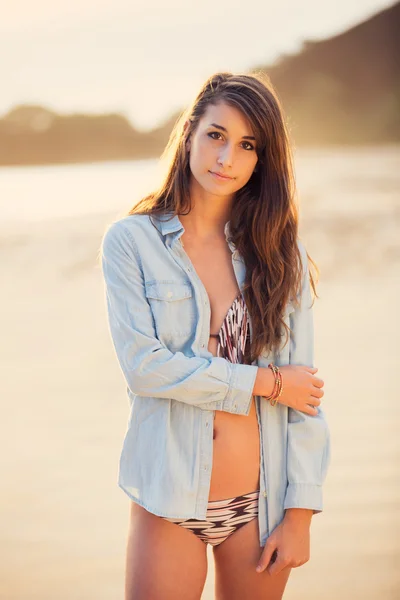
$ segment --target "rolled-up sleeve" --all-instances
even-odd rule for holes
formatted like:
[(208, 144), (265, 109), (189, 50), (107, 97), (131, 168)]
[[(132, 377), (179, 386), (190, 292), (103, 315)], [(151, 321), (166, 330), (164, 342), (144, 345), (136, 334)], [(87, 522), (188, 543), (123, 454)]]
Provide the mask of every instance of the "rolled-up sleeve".
[(132, 234), (119, 220), (110, 225), (103, 236), (101, 247), (101, 265), (105, 286), (105, 292), (109, 329), (116, 354), (127, 384), (132, 393), (144, 396), (174, 399), (207, 410), (218, 410), (245, 415), (249, 414), (252, 393), (258, 369), (256, 365), (235, 364), (221, 357), (187, 357), (181, 352), (172, 352), (160, 342), (156, 335), (151, 308), (145, 294), (144, 279), (140, 255)]
[[(288, 438), (287, 461), (288, 485), (283, 508), (304, 508), (313, 509), (314, 513), (321, 512), (323, 507), (322, 486), (326, 476), (330, 458), (330, 436), (329, 429), (324, 412), (320, 405), (316, 416), (309, 415), (291, 408), (288, 409)], [(290, 353), (289, 360), (290, 364), (306, 365), (310, 367), (314, 367), (314, 327), (311, 288), (309, 277), (308, 259), (304, 245), (298, 240), (302, 263), (302, 282), (300, 304), (290, 315), (290, 326), (292, 331), (290, 341)]]

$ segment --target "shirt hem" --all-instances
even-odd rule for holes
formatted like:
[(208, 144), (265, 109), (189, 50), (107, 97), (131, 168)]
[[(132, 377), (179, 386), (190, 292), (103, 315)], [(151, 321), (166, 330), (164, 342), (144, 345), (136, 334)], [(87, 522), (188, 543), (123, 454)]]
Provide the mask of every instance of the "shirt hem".
[(129, 497), (131, 501), (132, 501), (144, 508), (148, 511), (157, 516), (170, 518), (183, 519), (188, 519), (190, 518), (197, 519), (200, 518), (192, 513), (183, 515), (181, 514), (170, 514), (153, 507), (152, 507), (147, 503), (134, 496), (129, 492), (127, 488), (123, 486), (120, 482), (117, 482), (118, 487)]

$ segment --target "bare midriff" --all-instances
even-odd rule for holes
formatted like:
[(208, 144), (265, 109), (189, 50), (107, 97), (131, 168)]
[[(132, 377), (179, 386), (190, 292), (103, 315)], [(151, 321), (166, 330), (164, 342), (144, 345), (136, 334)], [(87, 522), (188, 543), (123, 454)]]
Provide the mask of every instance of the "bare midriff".
[[(260, 458), (259, 429), (254, 396), (252, 396), (249, 415), (239, 415), (219, 410), (215, 411), (213, 438), (213, 457), (209, 500), (216, 500), (228, 498), (244, 494), (259, 489), (259, 472)], [(210, 337), (208, 349), (215, 357), (218, 342), (217, 338)]]
[[(251, 492), (259, 489), (260, 449), (258, 422), (254, 396), (252, 396), (249, 415), (242, 415), (216, 410), (213, 425), (213, 451), (211, 481), (208, 500), (217, 500), (229, 498)], [(233, 269), (232, 254), (224, 237), (205, 242), (199, 241), (185, 231), (181, 238), (182, 247), (189, 257), (208, 294), (211, 312), (210, 319), (210, 334), (215, 334), (219, 332), (233, 300), (239, 293), (238, 283)], [(208, 351), (217, 357), (218, 337), (209, 336)]]

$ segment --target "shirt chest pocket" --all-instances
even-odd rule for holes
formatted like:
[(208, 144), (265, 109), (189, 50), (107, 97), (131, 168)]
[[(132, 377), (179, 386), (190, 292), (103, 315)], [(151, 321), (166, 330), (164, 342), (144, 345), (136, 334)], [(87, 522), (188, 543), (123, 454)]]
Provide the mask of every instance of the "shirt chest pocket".
[(195, 325), (198, 319), (192, 287), (188, 281), (165, 280), (152, 280), (145, 283), (145, 293), (152, 310), (157, 335), (161, 342), (165, 343), (170, 347), (178, 348), (188, 341), (192, 334), (194, 333)]

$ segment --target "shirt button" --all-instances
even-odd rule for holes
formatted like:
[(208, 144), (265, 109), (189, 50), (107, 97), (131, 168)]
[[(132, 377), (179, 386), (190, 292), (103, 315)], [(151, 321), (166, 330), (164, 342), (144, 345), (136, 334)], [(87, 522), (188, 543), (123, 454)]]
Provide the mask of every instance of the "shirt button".
[(207, 471), (208, 467), (208, 465), (205, 465), (204, 468), (205, 471)]
[(265, 497), (267, 497), (267, 493), (265, 490), (263, 493), (264, 498)]
[(187, 270), (189, 273), (191, 271), (191, 267), (188, 267)]
[(207, 421), (205, 425), (207, 428), (209, 425), (209, 424)]
[(205, 346), (204, 342), (202, 345), (201, 343), (201, 347), (204, 348)]
[(167, 295), (168, 297), (172, 297), (173, 296), (173, 292), (172, 291), (168, 291)]
[(236, 402), (233, 406), (233, 407), (236, 412), (237, 408), (237, 406)]

